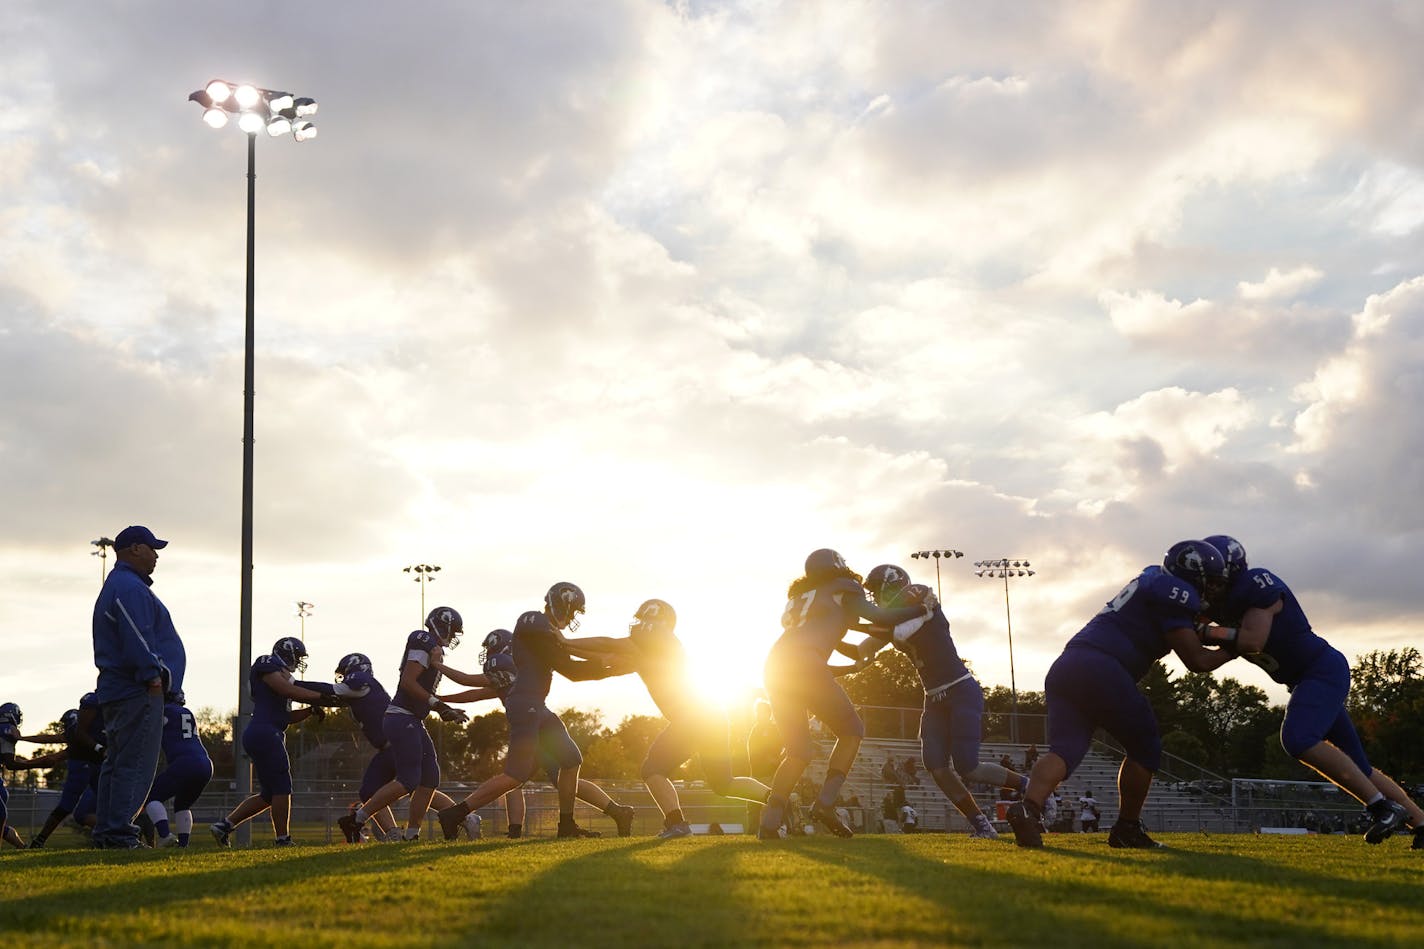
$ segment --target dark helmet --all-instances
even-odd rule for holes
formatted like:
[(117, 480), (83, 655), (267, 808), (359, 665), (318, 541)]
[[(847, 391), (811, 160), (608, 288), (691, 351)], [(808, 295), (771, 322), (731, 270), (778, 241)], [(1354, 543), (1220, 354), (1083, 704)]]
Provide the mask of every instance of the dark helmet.
[(1189, 584), (1205, 599), (1208, 591), (1225, 585), (1228, 576), (1225, 558), (1213, 545), (1203, 540), (1186, 540), (1174, 544), (1168, 551), (1163, 562), (1163, 567), (1168, 573)]
[(867, 575), (863, 585), (877, 604), (884, 605), (895, 603), (910, 583), (909, 575), (902, 567), (889, 564), (882, 564), (873, 568)]
[(827, 548), (822, 548), (814, 551), (805, 559), (805, 573), (807, 577), (815, 578), (829, 574), (845, 572), (850, 570), (842, 557), (837, 551)]
[(425, 622), (425, 627), (438, 638), (442, 646), (453, 649), (457, 644), (463, 631), (463, 621), (461, 615), (453, 608), (441, 606), (432, 610), (428, 615)]
[(19, 726), (22, 720), (22, 712), (19, 706), (13, 702), (6, 702), (0, 705), (0, 724), (8, 724)]
[(479, 661), (482, 667), (488, 662), (491, 657), (507, 652), (512, 646), (513, 634), (508, 630), (501, 628), (493, 630), (487, 634), (483, 641)]
[(671, 638), (676, 624), (676, 612), (670, 604), (660, 599), (650, 599), (643, 602), (638, 608), (629, 626), (630, 637), (641, 644), (654, 645), (660, 644)]
[(545, 597), (545, 605), (550, 620), (557, 629), (573, 631), (578, 627), (577, 615), (585, 611), (586, 601), (583, 591), (576, 585), (570, 582), (561, 581), (550, 587)]
[(306, 659), (308, 654), (305, 645), (298, 637), (283, 637), (274, 644), (271, 654), (282, 661), (292, 672), (297, 673), (304, 671), (307, 665)]
[(1246, 552), (1243, 545), (1233, 537), (1224, 535), (1210, 535), (1204, 539), (1221, 553), (1226, 561), (1228, 577), (1233, 579), (1248, 568)]
[(346, 677), (359, 672), (371, 673), (372, 663), (368, 656), (359, 652), (355, 652), (342, 657), (335, 669), (335, 676), (337, 681), (342, 681)]

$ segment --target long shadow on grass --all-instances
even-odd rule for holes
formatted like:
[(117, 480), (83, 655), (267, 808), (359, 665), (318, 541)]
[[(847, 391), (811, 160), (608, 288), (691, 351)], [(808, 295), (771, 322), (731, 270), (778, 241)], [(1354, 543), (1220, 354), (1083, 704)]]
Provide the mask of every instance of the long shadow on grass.
[[(201, 896), (219, 898), (299, 886), (328, 873), (383, 872), (467, 855), (470, 849), (390, 845), (381, 847), (333, 848), (277, 854), (261, 851), (196, 854), (203, 863), (200, 869), (181, 852), (107, 853), (89, 850), (41, 854), (10, 865), (30, 872), (13, 875), (9, 884), (0, 889), (0, 921), (7, 932), (49, 932), (55, 918), (79, 914), (97, 919), (111, 914), (125, 916), (149, 906), (170, 906), (177, 892), (183, 897)], [(70, 885), (38, 894), (24, 887), (27, 876), (52, 880), (52, 871), (82, 871)], [(163, 886), (165, 879), (176, 885)]]
[[(453, 945), (466, 945), (476, 941), (525, 946), (729, 945), (746, 944), (746, 907), (733, 905), (730, 889), (718, 883), (727, 879), (742, 848), (690, 841), (692, 848), (679, 846), (685, 842), (642, 841), (578, 852), (579, 844), (551, 841), (528, 844), (531, 872), (518, 886), (501, 891), (498, 900), (475, 918), (445, 924)], [(463, 923), (462, 932), (452, 928)]]
[[(1084, 872), (1073, 863), (1111, 862), (1120, 875), (1125, 857), (1068, 850), (1029, 853), (1004, 845), (998, 846), (1006, 870), (983, 865), (984, 850), (960, 849), (964, 841), (946, 840), (934, 860), (896, 843), (896, 838), (862, 838), (856, 846), (826, 839), (796, 843), (795, 850), (804, 857), (874, 877), (904, 893), (939, 906), (955, 924), (954, 939), (965, 942), (1111, 946), (1143, 944), (1153, 938), (1148, 932), (1132, 932), (1140, 917), (1181, 934), (1184, 942), (1239, 941), (1305, 945), (1394, 946), (1398, 941), (1353, 932), (1348, 938), (1324, 932), (1307, 922), (1242, 917), (1224, 908), (1169, 903), (1145, 889), (1122, 889), (1132, 881)], [(873, 921), (857, 937), (869, 940), (923, 939), (928, 934), (896, 930), (893, 918)], [(1169, 878), (1193, 863), (1165, 851), (1141, 855), (1143, 863)], [(1210, 861), (1203, 860), (1191, 875), (1218, 882), (1231, 876), (1210, 870)], [(1323, 882), (1299, 872), (1289, 874), (1288, 885), (1309, 884), (1312, 891)], [(1362, 888), (1354, 896), (1378, 901), (1378, 894)], [(1045, 868), (1046, 860), (1063, 857), (1071, 862)], [(956, 863), (956, 858), (975, 861), (973, 865)], [(1105, 911), (1084, 911), (1093, 907), (1111, 907)]]

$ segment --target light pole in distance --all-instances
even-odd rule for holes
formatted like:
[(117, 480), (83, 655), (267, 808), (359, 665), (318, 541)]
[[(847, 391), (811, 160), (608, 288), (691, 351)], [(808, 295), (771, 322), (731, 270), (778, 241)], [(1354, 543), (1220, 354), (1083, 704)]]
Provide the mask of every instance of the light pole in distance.
[(1030, 569), (1030, 561), (1020, 558), (1001, 558), (974, 562), (976, 577), (1003, 579), (1005, 596), (1006, 618), (1009, 652), (1011, 679), (1012, 712), (1010, 724), (1010, 738), (1013, 743), (1018, 743), (1018, 714), (1010, 604), (1009, 581), (1011, 577), (1030, 577), (1035, 575), (1036, 571)]
[(113, 547), (113, 540), (105, 536), (102, 536), (90, 542), (90, 544), (98, 549), (90, 552), (90, 555), (100, 557), (101, 563), (100, 579), (102, 588), (104, 582), (107, 574), (106, 564), (107, 556), (107, 551)]
[(915, 551), (911, 555), (911, 559), (934, 559), (936, 574), (936, 595), (943, 603), (940, 572), (940, 558), (960, 558), (964, 556), (962, 551), (948, 548), (941, 548), (937, 549)]
[(433, 574), (441, 570), (441, 566), (422, 563), (404, 567), (403, 572), (416, 574), (412, 581), (420, 584), (420, 625), (424, 625), (426, 616), (425, 599), (425, 587), (428, 582), (433, 582), (435, 578)]
[(300, 626), (299, 637), (305, 643), (305, 619), (311, 615), (314, 608), (314, 604), (304, 601), (296, 601), (297, 613), (295, 614), (299, 619)]

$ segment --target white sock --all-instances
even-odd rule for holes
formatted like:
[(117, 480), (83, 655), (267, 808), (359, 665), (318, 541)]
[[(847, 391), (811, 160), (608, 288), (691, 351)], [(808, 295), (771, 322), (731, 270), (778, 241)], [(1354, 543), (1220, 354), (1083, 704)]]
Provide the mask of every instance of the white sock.
[(187, 834), (191, 833), (194, 821), (191, 809), (178, 812), (174, 817), (174, 826), (175, 832), (182, 834)]
[(145, 807), (145, 812), (148, 816), (155, 824), (159, 822), (168, 820), (168, 814), (162, 802), (158, 801), (151, 801)]
[(1377, 791), (1370, 799), (1365, 802), (1366, 806), (1370, 806), (1380, 801), (1385, 799), (1385, 795), (1381, 792)]

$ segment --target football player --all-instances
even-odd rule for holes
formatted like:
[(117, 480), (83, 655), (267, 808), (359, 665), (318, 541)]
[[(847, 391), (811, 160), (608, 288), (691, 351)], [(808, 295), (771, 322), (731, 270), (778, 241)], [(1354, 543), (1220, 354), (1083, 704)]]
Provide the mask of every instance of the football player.
[[(212, 779), (213, 765), (199, 734), (194, 715), (185, 705), (184, 693), (178, 692), (167, 696), (162, 745), (166, 765), (153, 784), (145, 810), (154, 827), (157, 847), (188, 847), (193, 824), (192, 806)], [(171, 798), (174, 806), (173, 823), (171, 829), (168, 813), (163, 802)]]
[(558, 582), (546, 592), (543, 611), (529, 611), (520, 616), (513, 631), (512, 654), (516, 670), (515, 682), (504, 702), (509, 723), (509, 745), (502, 773), (485, 780), (462, 801), (438, 811), (445, 840), (454, 839), (465, 816), (521, 787), (537, 770), (543, 749), (558, 768), (557, 786), (560, 812), (557, 836), (564, 838), (601, 836), (578, 825), (574, 818), (575, 799), (581, 794), (614, 820), (620, 836), (630, 836), (635, 809), (615, 802), (592, 782), (580, 782), (581, 753), (557, 715), (546, 704), (554, 671), (573, 681), (599, 680), (614, 673), (599, 661), (580, 661), (569, 653), (562, 633), (574, 631), (587, 603), (582, 590), (571, 582)]
[(1132, 580), (1070, 641), (1045, 678), (1049, 749), (1033, 766), (1025, 799), (1010, 806), (1007, 815), (1019, 847), (1042, 847), (1041, 822), (1045, 798), (1081, 764), (1097, 727), (1106, 730), (1127, 750), (1118, 776), (1119, 816), (1108, 837), (1110, 847), (1152, 849), (1159, 846), (1144, 830), (1139, 817), (1161, 758), (1161, 736), (1151, 706), (1135, 684), (1171, 650), (1191, 672), (1209, 672), (1231, 660), (1230, 653), (1204, 647), (1197, 635), (1195, 619), (1204, 606), (1224, 594), (1227, 581), (1225, 560), (1215, 547), (1203, 540), (1185, 540), (1170, 547), (1161, 566), (1150, 566)]
[[(920, 733), (922, 761), (939, 787), (969, 822), (971, 837), (993, 839), (999, 836), (964, 784), (968, 781), (1024, 792), (1028, 779), (999, 764), (979, 761), (984, 703), (982, 687), (958, 655), (947, 618), (938, 605), (929, 620), (909, 633), (900, 635), (880, 627), (869, 630), (869, 638), (859, 646), (862, 657), (869, 659), (888, 642), (908, 656), (914, 664), (924, 690)], [(868, 572), (864, 585), (878, 606), (892, 608), (923, 603), (931, 591), (925, 585), (913, 584), (904, 568), (884, 563)]]
[(66, 816), (72, 813), (78, 825), (92, 828), (95, 822), (94, 802), (96, 798), (100, 763), (104, 753), (104, 739), (103, 722), (96, 693), (88, 692), (80, 699), (79, 708), (67, 710), (61, 718), (62, 737), (66, 744), (65, 753), (67, 762), (66, 775), (59, 800), (39, 832), (31, 839), (30, 848), (41, 849)]
[[(383, 717), (384, 738), (389, 743), (394, 775), (351, 813), (337, 820), (349, 842), (358, 841), (365, 821), (409, 794), (409, 817), (403, 837), (408, 840), (418, 839), (422, 822), (440, 783), (440, 769), (435, 747), (423, 722), (433, 710), (444, 722), (467, 722), (468, 713), (449, 704), (435, 692), (443, 675), (449, 674), (452, 680), (473, 683), (475, 690), (450, 696), (452, 701), (461, 702), (497, 697), (497, 691), (484, 676), (470, 676), (443, 665), (444, 653), (457, 645), (463, 633), (463, 617), (453, 608), (441, 606), (429, 612), (424, 628), (411, 633), (407, 638), (396, 692)], [(479, 835), (477, 822), (464, 825), (471, 836)]]
[(1413, 828), (1413, 849), (1424, 849), (1424, 812), (1392, 778), (1371, 766), (1345, 705), (1350, 686), (1349, 664), (1343, 655), (1313, 630), (1292, 590), (1277, 576), (1263, 568), (1250, 568), (1243, 545), (1228, 534), (1205, 538), (1224, 552), (1231, 584), (1225, 596), (1209, 603), (1205, 614), (1218, 625), (1202, 628), (1203, 640), (1262, 668), (1273, 680), (1288, 687), (1290, 695), (1279, 738), (1285, 751), (1361, 801), (1373, 819), (1365, 835), (1366, 842), (1377, 845), (1406, 823)]
[[(293, 842), (290, 835), (292, 780), (284, 733), (288, 726), (314, 716), (320, 719), (325, 713), (316, 705), (326, 700), (333, 688), (330, 684), (301, 682), (294, 675), (306, 668), (307, 651), (301, 639), (285, 636), (275, 643), (271, 653), (255, 660), (248, 675), (253, 707), (252, 718), (242, 733), (242, 744), (259, 778), (259, 792), (244, 799), (223, 819), (210, 825), (210, 831), (220, 846), (228, 847), (231, 833), (238, 825), (269, 810), (276, 846), (290, 846)], [(292, 701), (311, 703), (308, 708), (292, 710)]]
[(771, 649), (765, 664), (765, 685), (786, 753), (776, 772), (757, 834), (763, 839), (780, 837), (779, 829), (791, 793), (813, 757), (813, 745), (807, 715), (812, 713), (837, 736), (824, 781), (809, 816), (835, 836), (850, 837), (854, 832), (835, 814), (835, 803), (864, 736), (864, 724), (826, 661), (835, 650), (859, 659), (858, 647), (842, 643), (849, 629), (863, 620), (892, 629), (905, 622), (923, 622), (933, 615), (933, 596), (924, 604), (885, 610), (867, 600), (860, 578), (834, 549), (817, 549), (806, 558), (804, 575), (791, 583), (782, 619), (783, 633)]
[[(360, 802), (372, 801), (378, 792), (396, 780), (397, 774), (394, 752), (386, 735), (386, 716), (391, 703), (390, 696), (374, 675), (370, 659), (362, 653), (352, 653), (342, 658), (336, 669), (336, 692), (341, 701), (349, 705), (350, 712), (375, 752), (363, 776), (359, 792)], [(402, 836), (388, 805), (368, 812), (369, 818), (376, 825), (377, 840), (398, 841)], [(348, 843), (360, 843), (363, 839), (363, 821), (357, 819), (359, 804), (337, 821)], [(473, 701), (479, 698), (494, 698), (497, 692), (492, 687), (441, 698), (447, 701)], [(479, 815), (470, 815), (465, 826), (470, 838), (480, 836)], [(437, 789), (431, 797), (431, 803), (438, 807), (448, 806), (454, 801)], [(436, 658), (442, 671), (447, 668)]]
[[(493, 678), (498, 677), (507, 684), (499, 685), (499, 694), (508, 719), (509, 701), (517, 671), (512, 652), (513, 633), (504, 629), (495, 629), (488, 634), (482, 644), (481, 665), (485, 675)], [(521, 838), (526, 811), (526, 803), (522, 786), (505, 794), (504, 799), (507, 821), (507, 838), (514, 839)], [(608, 796), (598, 786), (580, 777), (575, 797), (603, 810), (609, 801)], [(556, 787), (559, 783), (560, 766), (548, 751), (543, 748), (539, 749), (539, 768), (544, 771), (548, 782)], [(478, 816), (472, 813), (466, 820)]]
[(726, 714), (698, 707), (687, 679), (686, 655), (682, 644), (675, 634), (676, 616), (673, 606), (660, 599), (649, 599), (639, 606), (629, 627), (628, 638), (589, 637), (567, 640), (570, 653), (584, 658), (603, 659), (616, 668), (637, 673), (657, 708), (669, 724), (651, 743), (640, 774), (664, 817), (664, 830), (657, 835), (662, 840), (692, 835), (692, 830), (681, 809), (676, 788), (668, 776), (692, 758), (698, 757), (715, 794), (764, 805), (771, 789), (752, 777), (734, 776), (729, 745), (729, 725)]
[[(25, 759), (17, 758), (15, 753), (18, 741), (27, 740), (21, 735), (19, 727), (22, 722), (22, 711), (15, 702), (0, 703), (0, 769), (11, 770), (25, 770), (52, 766), (64, 760), (64, 751), (58, 751)], [(0, 772), (0, 838), (18, 849), (26, 845), (16, 829), (8, 825), (8, 792)]]

